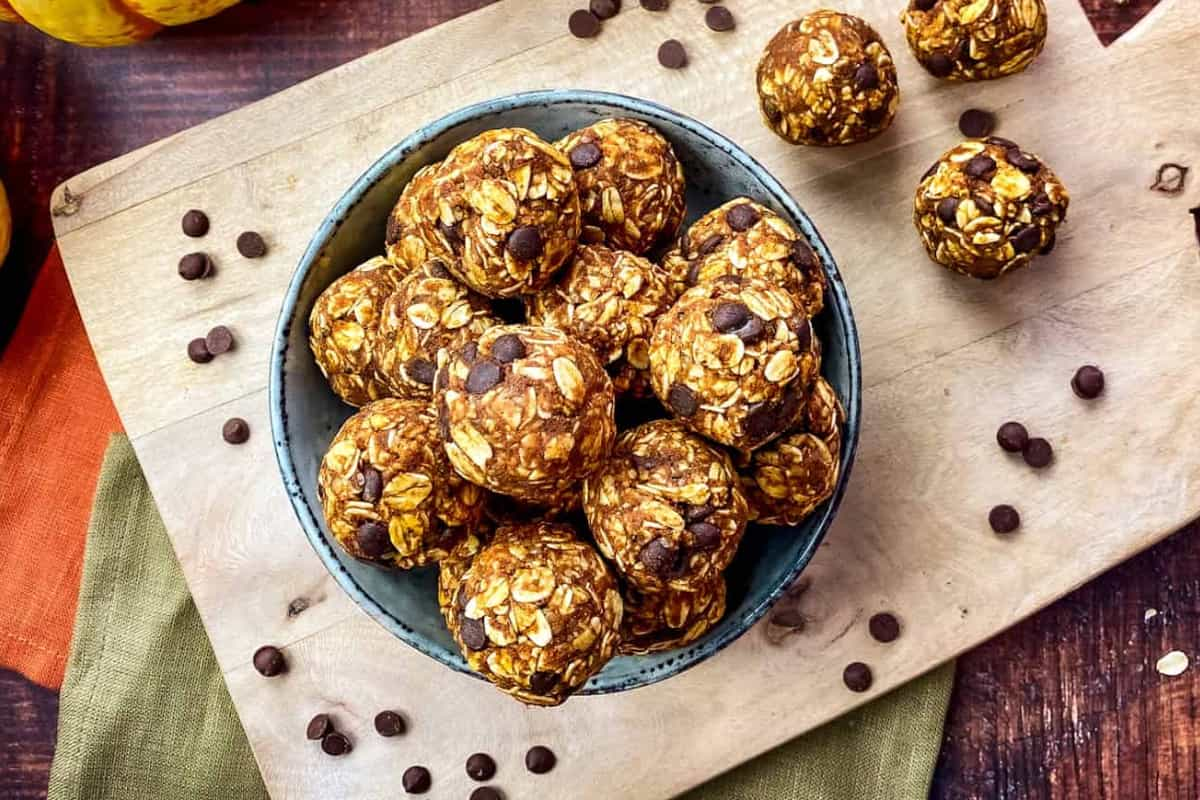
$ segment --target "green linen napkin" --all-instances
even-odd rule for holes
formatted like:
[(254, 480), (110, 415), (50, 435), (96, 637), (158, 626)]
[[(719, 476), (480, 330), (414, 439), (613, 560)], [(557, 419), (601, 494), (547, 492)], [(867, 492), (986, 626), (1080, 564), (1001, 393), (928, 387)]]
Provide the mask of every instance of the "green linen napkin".
[[(89, 534), (72, 647), (61, 695), (58, 741), (47, 800), (152, 800), (156, 798), (199, 800), (255, 800), (268, 797), (206, 636), (130, 443), (120, 434), (111, 441), (100, 475)], [(684, 796), (691, 800), (925, 800), (938, 751), (954, 670), (949, 664), (864, 707), (728, 773)]]

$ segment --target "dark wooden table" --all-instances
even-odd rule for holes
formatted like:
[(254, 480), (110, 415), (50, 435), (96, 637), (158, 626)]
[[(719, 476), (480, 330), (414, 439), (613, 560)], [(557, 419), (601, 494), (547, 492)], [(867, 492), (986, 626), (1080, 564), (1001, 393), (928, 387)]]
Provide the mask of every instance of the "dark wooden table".
[[(956, 687), (931, 798), (1129, 800), (1198, 800), (1200, 791), (1200, 668), (1168, 680), (1154, 671), (1157, 658), (1176, 647), (1194, 654), (1200, 637), (1200, 527), (1194, 525), (959, 659)], [(271, 0), (237, 7), (216, 19), (172, 31), (134, 49), (86, 50), (57, 43), (26, 27), (0, 26), (0, 174), (13, 201), (16, 232), (12, 254), (0, 277), (0, 347), (15, 325), (29, 287), (52, 242), (47, 199), (56, 183), (88, 167), (262, 97), (419, 30), (485, 4), (486, 0)], [(55, 735), (57, 696), (10, 672), (0, 671), (0, 799), (44, 798)], [(1156, 0), (1081, 0), (1105, 43), (1117, 37), (1152, 7)]]

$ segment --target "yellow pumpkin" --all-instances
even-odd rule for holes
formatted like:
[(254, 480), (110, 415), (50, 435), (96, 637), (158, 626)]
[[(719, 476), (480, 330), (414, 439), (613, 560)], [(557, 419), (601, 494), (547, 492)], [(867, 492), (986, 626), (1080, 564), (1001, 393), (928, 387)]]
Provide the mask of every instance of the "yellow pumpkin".
[(240, 0), (0, 0), (0, 21), (25, 21), (56, 38), (83, 46), (107, 47), (131, 44), (151, 37), (165, 25), (180, 25), (212, 16), (233, 5)]
[(8, 203), (6, 193), (2, 182), (0, 182), (0, 266), (2, 266), (9, 249), (11, 237), (11, 217)]

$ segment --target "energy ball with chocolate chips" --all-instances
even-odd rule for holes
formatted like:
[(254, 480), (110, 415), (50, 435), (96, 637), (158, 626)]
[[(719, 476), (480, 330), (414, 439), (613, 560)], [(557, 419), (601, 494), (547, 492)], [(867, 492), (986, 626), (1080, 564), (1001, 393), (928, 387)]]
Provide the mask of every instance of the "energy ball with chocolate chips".
[(753, 450), (790, 429), (804, 412), (806, 392), (820, 368), (820, 346), (808, 318), (785, 289), (753, 277), (724, 277), (688, 290), (655, 326), (650, 353), (652, 388), (670, 412), (692, 429), (721, 444), (744, 451)]
[(438, 165), (432, 164), (421, 168), (413, 176), (403, 190), (388, 219), (385, 242), (387, 258), (405, 274), (420, 267), (428, 261), (434, 253), (442, 251), (437, 227), (438, 211), (433, 192), (435, 171)]
[(402, 273), (384, 258), (376, 257), (335, 280), (315, 301), (309, 320), (309, 343), (318, 365), (334, 392), (350, 405), (360, 406), (389, 394), (387, 384), (377, 370), (374, 354), (374, 343), (380, 323), (380, 313), (385, 301), (397, 288)]
[(744, 533), (749, 511), (729, 456), (673, 420), (657, 420), (624, 432), (608, 461), (584, 482), (584, 510), (599, 550), (614, 563), (625, 582), (644, 592), (693, 591), (717, 578), (731, 561)]
[(438, 561), (447, 555), (481, 518), (485, 493), (455, 473), (440, 445), (435, 414), (427, 401), (387, 398), (363, 407), (342, 426), (322, 460), (318, 481), (324, 514), (330, 532), (347, 553), (359, 559), (406, 570)]
[(787, 290), (810, 317), (822, 311), (826, 279), (820, 260), (804, 238), (784, 219), (769, 209), (747, 198), (736, 198), (709, 212), (694, 222), (676, 246), (664, 256), (663, 265), (668, 272), (671, 288), (676, 297), (695, 285), (728, 275), (756, 277)]
[(928, 170), (916, 189), (913, 221), (931, 259), (956, 272), (980, 279), (994, 279), (1030, 263), (1037, 254), (1051, 251), (1057, 228), (1065, 219), (1070, 195), (1053, 171), (1037, 157), (1004, 138), (992, 137), (981, 140), (967, 140), (948, 151)]
[(829, 146), (859, 143), (876, 136), (890, 126), (900, 99), (896, 71), (890, 53), (876, 31), (864, 19), (837, 11), (817, 10), (782, 27), (768, 44), (757, 67), (757, 87), (760, 109), (767, 127), (792, 144)]
[(479, 340), (451, 353), (440, 370), (434, 388), (442, 440), (453, 467), (468, 480), (493, 491), (535, 504), (572, 486), (599, 466), (615, 441), (614, 394), (611, 380), (591, 348), (557, 330), (538, 326), (498, 326), (486, 332)]
[(433, 192), (438, 215), (431, 255), (444, 257), (454, 273), (469, 287), (489, 297), (508, 297), (541, 289), (572, 256), (580, 234), (581, 222), (579, 196), (570, 162), (563, 153), (524, 128), (490, 129), (457, 146), (435, 172)]
[(685, 210), (685, 183), (683, 171), (670, 143), (647, 123), (630, 119), (607, 119), (567, 135), (555, 145), (566, 154), (574, 170), (583, 216), (583, 241), (603, 242), (614, 248), (642, 255), (661, 242), (674, 238), (683, 219)]
[(555, 283), (527, 298), (527, 312), (530, 323), (560, 329), (592, 348), (606, 365), (618, 394), (647, 397), (652, 395), (649, 385), (649, 341), (656, 319), (672, 305), (674, 298), (663, 270), (640, 256), (599, 245), (580, 245), (572, 264)]
[(934, 77), (955, 81), (968, 81), (994, 79), (1017, 73), (1025, 69), (1041, 53), (1047, 33), (1047, 13), (1043, 0), (909, 0), (908, 6), (901, 16), (910, 50), (921, 65)]
[(453, 278), (443, 262), (433, 259), (401, 280), (397, 289), (382, 306), (378, 331), (374, 341), (374, 354), (377, 371), (393, 396), (413, 399), (430, 399), (440, 351), (459, 348), (501, 322), (493, 313), (487, 299), (468, 289)]
[(699, 583), (687, 590), (667, 589), (661, 592), (645, 593), (627, 585), (623, 594), (625, 612), (623, 620), (621, 643), (617, 651), (623, 655), (641, 655), (683, 647), (697, 640), (712, 628), (724, 616), (726, 600), (726, 584), (723, 576), (718, 575), (712, 580)]
[(528, 704), (556, 705), (564, 701), (610, 660), (617, 648), (622, 617), (622, 603), (616, 580), (594, 548), (578, 539), (571, 525), (542, 522), (499, 529), (495, 540), (478, 553), (463, 576), (454, 601), (458, 613), (451, 617), (449, 628), (469, 666), (499, 688)]

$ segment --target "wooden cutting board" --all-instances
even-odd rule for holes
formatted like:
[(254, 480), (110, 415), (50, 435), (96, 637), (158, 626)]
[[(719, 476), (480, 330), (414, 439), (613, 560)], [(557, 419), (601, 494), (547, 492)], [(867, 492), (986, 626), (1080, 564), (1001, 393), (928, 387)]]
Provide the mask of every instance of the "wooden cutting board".
[[(1026, 74), (989, 84), (947, 85), (926, 77), (905, 49), (896, 0), (841, 2), (879, 28), (897, 60), (903, 97), (895, 126), (874, 143), (838, 150), (789, 148), (759, 124), (751, 78), (760, 48), (778, 27), (816, 2), (733, 2), (739, 29), (722, 35), (703, 28), (701, 6), (679, 1), (664, 15), (628, 8), (591, 42), (569, 38), (564, 20), (575, 3), (507, 0), (387, 48), (287, 91), (79, 175), (55, 192), (55, 225), (72, 284), (106, 378), (153, 490), (268, 786), (276, 798), (380, 798), (397, 796), (403, 768), (421, 762), (434, 770), (436, 798), (466, 798), (465, 757), (479, 749), (496, 755), (509, 798), (660, 798), (675, 794), (889, 690), (1005, 628), (1200, 515), (1200, 252), (1186, 208), (1200, 203), (1198, 175), (1175, 197), (1148, 190), (1158, 164), (1174, 160), (1200, 169), (1195, 87), (1200, 81), (1200, 20), (1192, 0), (1168, 0), (1112, 48), (1102, 49), (1075, 0), (1052, 0), (1047, 50)], [(530, 709), (407, 648), (358, 611), (330, 579), (302, 535), (277, 477), (267, 419), (267, 354), (283, 290), (313, 230), (345, 188), (388, 147), (421, 124), (470, 102), (513, 91), (568, 85), (644, 96), (696, 116), (741, 143), (783, 181), (812, 216), (841, 264), (862, 336), (866, 387), (860, 455), (840, 517), (807, 574), (813, 586), (798, 602), (811, 621), (805, 632), (774, 644), (761, 625), (704, 665), (655, 686), (614, 696), (578, 698), (555, 710)], [(985, 285), (954, 276), (927, 261), (910, 223), (911, 193), (924, 168), (959, 138), (954, 121), (968, 105), (997, 111), (1001, 134), (1044, 156), (1073, 193), (1070, 217), (1053, 255), (1003, 281)], [(997, 450), (993, 431), (1011, 417), (1054, 441), (1058, 461), (1037, 473)], [(307, 719), (331, 710), (358, 743), (351, 757), (330, 760), (302, 737)], [(218, 323), (235, 329), (239, 349), (202, 367), (185, 358), (185, 343)], [(1104, 366), (1110, 385), (1102, 400), (1085, 405), (1067, 387), (1074, 368), (1090, 361)], [(286, 647), (292, 671), (284, 678), (264, 680), (249, 665), (253, 649), (267, 641)], [(216, 279), (184, 284), (174, 272), (178, 257), (200, 246), (212, 252)], [(884, 608), (898, 613), (906, 632), (891, 646), (871, 642), (865, 619)], [(987, 529), (986, 511), (1004, 501), (1022, 510), (1022, 532), (1002, 540)], [(518, 765), (531, 743), (549, 743), (561, 757), (557, 771), (533, 778)], [(383, 741), (370, 728), (376, 710), (401, 708), (411, 721), (409, 736)], [(655, 47), (668, 36), (684, 40), (693, 63), (677, 73), (656, 66)], [(877, 678), (871, 693), (851, 694), (841, 684), (842, 668), (854, 659), (869, 662)], [(267, 259), (239, 259), (233, 241), (244, 228), (262, 230), (272, 247)], [(180, 215), (193, 206), (210, 212), (213, 232), (199, 244), (179, 233)], [(222, 443), (220, 423), (234, 415), (249, 419), (255, 435), (241, 448)]]

